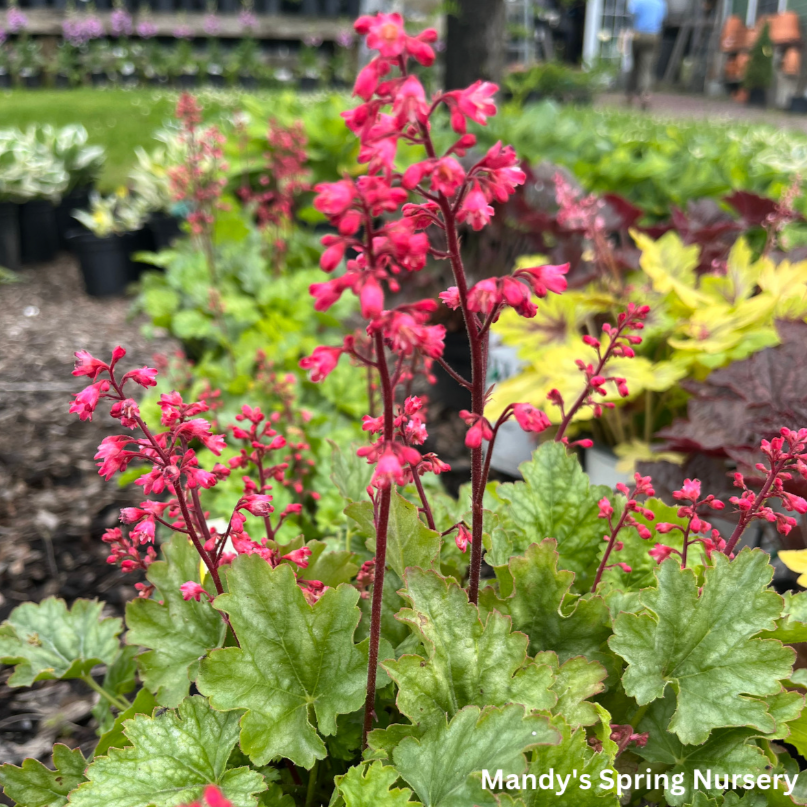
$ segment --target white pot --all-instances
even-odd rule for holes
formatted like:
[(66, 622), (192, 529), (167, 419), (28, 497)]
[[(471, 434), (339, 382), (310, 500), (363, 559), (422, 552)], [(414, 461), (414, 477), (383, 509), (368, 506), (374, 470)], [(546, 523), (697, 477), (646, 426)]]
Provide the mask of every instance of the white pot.
[(604, 485), (612, 489), (619, 483), (629, 484), (632, 480), (631, 475), (618, 471), (616, 467), (619, 459), (608, 448), (594, 446), (585, 450), (584, 459), (585, 470), (588, 475), (592, 485)]

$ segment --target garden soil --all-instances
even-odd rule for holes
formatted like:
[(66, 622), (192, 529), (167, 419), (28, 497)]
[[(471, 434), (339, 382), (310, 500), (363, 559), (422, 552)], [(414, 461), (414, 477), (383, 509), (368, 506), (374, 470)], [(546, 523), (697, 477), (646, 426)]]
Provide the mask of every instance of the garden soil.
[[(138, 489), (122, 489), (98, 476), (93, 456), (103, 437), (120, 431), (120, 425), (99, 409), (92, 422), (82, 422), (68, 411), (71, 394), (86, 386), (86, 379), (72, 377), (73, 353), (81, 348), (106, 359), (117, 343), (126, 347), (128, 367), (150, 365), (153, 354), (173, 350), (177, 345), (165, 337), (149, 341), (139, 332), (143, 321), (131, 315), (131, 298), (94, 299), (85, 295), (78, 267), (72, 258), (63, 254), (54, 263), (22, 269), (17, 283), (0, 285), (0, 622), (21, 602), (55, 596), (71, 601), (78, 597), (99, 598), (106, 602), (108, 615), (122, 616), (125, 601), (135, 596), (134, 582), (106, 563), (107, 549), (100, 539), (105, 529), (116, 525), (119, 508), (141, 500)], [(0, 762), (19, 762), (27, 756), (45, 759), (54, 740), (89, 750), (96, 739), (89, 714), (96, 698), (81, 682), (43, 682), (28, 690), (2, 686), (12, 669), (0, 670)]]

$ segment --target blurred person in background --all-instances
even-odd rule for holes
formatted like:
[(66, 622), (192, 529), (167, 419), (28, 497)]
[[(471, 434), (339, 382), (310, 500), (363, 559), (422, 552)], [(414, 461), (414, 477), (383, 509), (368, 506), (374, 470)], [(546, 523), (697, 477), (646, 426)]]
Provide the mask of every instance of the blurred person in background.
[(667, 12), (666, 0), (628, 0), (628, 11), (632, 18), (632, 26), (626, 37), (625, 46), (629, 55), (630, 68), (627, 72), (627, 100), (630, 106), (635, 98), (638, 94), (642, 109), (648, 108), (653, 81), (653, 73), (657, 57), (661, 31)]

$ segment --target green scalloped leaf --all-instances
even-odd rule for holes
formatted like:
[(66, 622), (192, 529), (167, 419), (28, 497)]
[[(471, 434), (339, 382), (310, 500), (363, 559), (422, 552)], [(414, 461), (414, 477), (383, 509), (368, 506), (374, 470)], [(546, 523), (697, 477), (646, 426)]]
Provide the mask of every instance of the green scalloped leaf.
[(71, 749), (62, 744), (56, 744), (53, 748), (53, 760), (54, 770), (49, 769), (39, 761), (30, 758), (23, 761), (21, 768), (7, 763), (0, 767), (0, 783), (6, 796), (22, 807), (63, 807), (67, 802), (67, 795), (85, 781), (84, 771), (88, 765), (80, 749)]
[(498, 495), (510, 503), (508, 524), (521, 539), (518, 543), (520, 550), (533, 542), (540, 542), (550, 537), (557, 541), (560, 568), (575, 572), (574, 584), (577, 591), (587, 591), (592, 584), (602, 546), (603, 522), (598, 517), (598, 501), (605, 496), (612, 496), (613, 492), (605, 486), (592, 486), (577, 459), (562, 443), (545, 442), (534, 452), (532, 460), (519, 465), (524, 481), (499, 485)]
[[(417, 507), (396, 492), (392, 492), (388, 530), (386, 562), (402, 579), (407, 567), (418, 567), (424, 569), (435, 568), (439, 562), (441, 542), (440, 534), (430, 529), (421, 521)], [(368, 513), (372, 514), (372, 505), (366, 502), (360, 505), (350, 505), (345, 512), (356, 520), (354, 513), (357, 507), (363, 508), (364, 528), (366, 532)], [(374, 527), (367, 541), (367, 546), (370, 551), (375, 552), (375, 532)]]
[[(669, 788), (665, 790), (665, 798), (674, 807), (681, 805), (694, 798), (694, 770), (699, 769), (704, 774), (709, 770), (715, 775), (735, 774), (739, 775), (764, 773), (769, 760), (761, 749), (754, 742), (752, 733), (743, 728), (722, 728), (714, 730), (703, 744), (685, 745), (667, 728), (676, 708), (675, 694), (671, 692), (665, 698), (655, 701), (650, 707), (639, 725), (638, 731), (650, 733), (647, 745), (633, 749), (634, 753), (650, 763), (658, 763), (671, 766), (667, 772), (670, 777), (682, 773), (684, 793), (679, 795), (672, 794)], [(719, 795), (722, 791), (714, 788), (705, 792), (710, 797)]]
[(123, 723), (138, 714), (150, 715), (158, 704), (152, 693), (147, 688), (142, 688), (137, 695), (129, 708), (119, 714), (108, 731), (102, 735), (94, 752), (94, 756), (100, 756), (106, 754), (110, 748), (123, 748), (131, 745), (124, 733)]
[(547, 664), (552, 668), (555, 678), (551, 688), (557, 699), (556, 705), (552, 708), (552, 712), (563, 717), (568, 725), (575, 729), (581, 726), (592, 726), (600, 719), (596, 704), (587, 700), (603, 691), (607, 673), (604, 667), (597, 662), (589, 661), (581, 656), (573, 657), (560, 666), (557, 655), (553, 652), (545, 652), (536, 655), (535, 660), (536, 664)]
[(411, 569), (405, 575), (406, 588), (401, 592), (411, 607), (400, 610), (396, 618), (409, 626), (426, 650), (424, 658), (419, 655), (405, 655), (397, 660), (387, 660), (383, 666), (398, 685), (397, 708), (415, 723), (427, 723), (448, 718), (467, 705), (502, 706), (508, 703), (520, 703), (528, 709), (546, 710), (554, 706), (558, 698), (549, 690), (555, 679), (549, 666), (537, 666), (527, 656), (528, 639), (524, 634), (512, 632), (510, 619), (496, 612), (490, 613), (485, 624), (480, 621), (478, 609), (468, 601), (467, 593), (452, 579), (446, 579), (434, 572)]
[(382, 762), (378, 761), (370, 764), (353, 767), (343, 776), (336, 777), (337, 788), (347, 807), (422, 807), (419, 802), (410, 800), (414, 793), (408, 788), (398, 788), (393, 786), (401, 777), (394, 767), (384, 766)]
[(334, 735), (337, 715), (357, 711), (364, 703), (367, 665), (366, 654), (352, 639), (361, 614), (356, 604), (360, 593), (349, 585), (327, 590), (312, 607), (305, 599), (290, 565), (284, 564), (274, 569), (257, 555), (237, 557), (226, 572), (230, 592), (215, 599), (214, 607), (228, 614), (241, 646), (215, 650), (203, 661), (197, 685), (217, 710), (247, 709), (241, 724), (240, 745), (256, 765), (265, 765), (274, 757), (283, 756), (308, 769), (327, 752), (320, 735)]
[(161, 705), (175, 707), (188, 694), (190, 683), (196, 679), (200, 659), (211, 649), (222, 646), (227, 628), (221, 617), (204, 598), (199, 602), (183, 599), (179, 586), (188, 581), (200, 582), (199, 557), (191, 542), (181, 534), (176, 534), (161, 548), (166, 560), (153, 563), (149, 568), (146, 578), (157, 587), (159, 599), (136, 599), (126, 605), (127, 643), (149, 648), (137, 658), (142, 681), (156, 696)]
[[(613, 766), (616, 747), (607, 739), (611, 729), (604, 735), (603, 750), (598, 752), (589, 745), (584, 728), (574, 730), (559, 716), (552, 719), (552, 726), (560, 733), (560, 742), (556, 745), (539, 747), (535, 750), (528, 772), (538, 777), (549, 772), (550, 768), (564, 779), (570, 775), (565, 793), (559, 795), (559, 787), (554, 792), (529, 789), (520, 794), (527, 807), (545, 807), (548, 803), (555, 807), (618, 807), (619, 801), (616, 794), (600, 788), (600, 773)], [(590, 777), (591, 787), (585, 790), (579, 787), (580, 777), (585, 774)], [(600, 717), (608, 728), (608, 713), (601, 709)], [(573, 771), (578, 773), (574, 779)]]
[(96, 757), (85, 773), (89, 781), (80, 786), (70, 795), (69, 804), (73, 807), (173, 807), (199, 799), (205, 786), (215, 783), (234, 807), (257, 807), (257, 795), (267, 789), (262, 775), (246, 767), (227, 769), (227, 762), (238, 738), (240, 716), (237, 712), (223, 713), (213, 711), (203, 697), (195, 696), (182, 701), (177, 710), (170, 710), (153, 717), (138, 715), (124, 724), (124, 733), (132, 745), (124, 749), (111, 748), (107, 756)]
[(642, 706), (663, 697), (668, 684), (676, 691), (677, 708), (668, 727), (686, 745), (704, 744), (713, 728), (748, 726), (768, 735), (776, 730), (776, 723), (763, 697), (779, 694), (782, 680), (790, 675), (795, 652), (772, 639), (750, 638), (764, 630), (773, 630), (782, 610), (782, 598), (767, 588), (772, 576), (768, 555), (760, 550), (744, 550), (731, 562), (722, 554), (713, 556), (714, 566), (705, 570), (701, 594), (694, 571), (681, 569), (677, 560), (669, 559), (658, 568), (658, 588), (643, 591), (642, 604), (652, 613), (622, 614), (616, 619), (610, 648), (629, 663), (622, 680), (626, 692)]
[(483, 612), (495, 610), (512, 617), (514, 629), (525, 632), (530, 637), (530, 652), (534, 654), (544, 651), (555, 651), (562, 662), (574, 656), (583, 655), (590, 659), (605, 658), (603, 651), (605, 643), (611, 634), (609, 609), (602, 598), (593, 596), (578, 600), (571, 608), (565, 603), (574, 578), (572, 571), (558, 571), (558, 557), (555, 540), (549, 539), (528, 548), (524, 555), (511, 558), (508, 566), (496, 569), (499, 585), (499, 593), (489, 586), (480, 593), (480, 608)]
[(102, 602), (77, 599), (69, 611), (64, 600), (49, 597), (40, 603), (25, 603), (15, 608), (0, 628), (0, 662), (15, 666), (15, 670), (8, 682), (11, 687), (29, 686), (35, 681), (55, 679), (70, 679), (85, 676), (98, 664), (113, 664), (120, 650), (119, 635), (123, 627), (121, 619), (100, 617), (104, 607)]
[(393, 751), (394, 767), (412, 788), (424, 807), (492, 807), (498, 803), (493, 793), (481, 787), (481, 770), (495, 771), (500, 768), (509, 773), (523, 774), (527, 765), (524, 753), (540, 743), (556, 743), (560, 736), (544, 716), (526, 715), (522, 706), (510, 705), (502, 708), (487, 707), (482, 710), (474, 706), (466, 707), (458, 712), (449, 723), (441, 722), (431, 728), (419, 739), (412, 737), (405, 737)]
[(784, 593), (785, 604), (781, 618), (777, 620), (776, 630), (766, 631), (760, 634), (761, 638), (769, 638), (776, 639), (785, 644), (794, 644), (807, 641), (807, 590), (796, 594), (789, 592)]

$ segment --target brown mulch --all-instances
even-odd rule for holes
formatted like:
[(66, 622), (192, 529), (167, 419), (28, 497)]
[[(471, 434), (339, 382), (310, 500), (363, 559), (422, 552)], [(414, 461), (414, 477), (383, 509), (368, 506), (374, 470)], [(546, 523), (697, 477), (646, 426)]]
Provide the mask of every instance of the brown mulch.
[[(127, 349), (127, 367), (150, 365), (153, 353), (170, 351), (176, 345), (167, 337), (149, 341), (139, 332), (143, 321), (130, 315), (131, 299), (94, 299), (86, 296), (75, 259), (63, 254), (53, 263), (22, 269), (18, 283), (0, 285), (0, 622), (18, 603), (52, 596), (63, 597), (69, 604), (78, 597), (104, 599), (109, 615), (122, 615), (124, 603), (135, 595), (134, 582), (106, 563), (107, 549), (100, 539), (106, 528), (117, 524), (118, 508), (139, 502), (138, 490), (122, 488), (99, 477), (93, 456), (103, 437), (121, 431), (118, 423), (99, 410), (92, 422), (83, 422), (67, 411), (72, 394), (86, 385), (86, 379), (72, 377), (73, 353), (82, 348), (105, 359), (118, 343)], [(27, 755), (45, 759), (54, 740), (91, 746), (95, 738), (88, 712), (96, 699), (81, 682), (42, 682), (30, 690), (5, 687), (8, 669), (0, 673), (0, 762), (18, 762)]]

